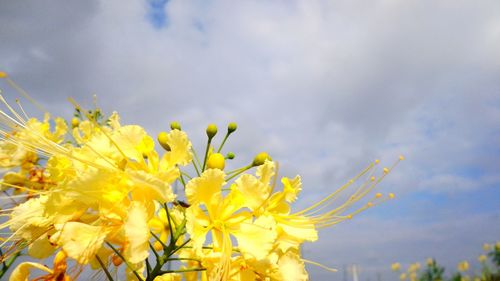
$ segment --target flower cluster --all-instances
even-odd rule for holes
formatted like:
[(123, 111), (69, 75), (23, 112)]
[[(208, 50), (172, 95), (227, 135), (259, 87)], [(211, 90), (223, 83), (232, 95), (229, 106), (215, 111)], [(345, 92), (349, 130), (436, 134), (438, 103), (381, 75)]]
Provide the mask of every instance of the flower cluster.
[[(4, 275), (21, 253), (41, 262), (21, 262), (10, 273), (10, 280), (76, 280), (84, 269), (93, 270), (104, 279), (116, 281), (120, 275), (128, 280), (309, 280), (304, 263), (319, 264), (300, 257), (301, 244), (318, 240), (318, 229), (336, 224), (394, 196), (377, 193), (360, 204), (354, 204), (367, 196), (392, 168), (385, 168), (377, 175), (375, 171), (378, 161), (374, 162), (344, 185), (308, 208), (293, 212), (291, 206), (302, 190), (301, 177), (281, 177), (278, 184), (277, 165), (266, 153), (260, 153), (245, 166), (232, 170), (226, 170), (226, 162), (235, 157), (233, 153), (222, 154), (225, 142), (238, 126), (231, 122), (220, 145), (215, 145), (217, 127), (211, 123), (206, 130), (208, 140), (204, 154), (196, 154), (188, 137), (177, 122), (171, 123), (169, 132), (161, 132), (155, 140), (139, 125), (122, 125), (117, 112), (105, 117), (100, 109), (84, 110), (76, 102), (74, 119), (52, 118), (47, 112), (44, 119), (29, 118), (17, 101), (19, 109), (15, 109), (1, 97), (6, 109), (0, 111), (0, 167), (5, 170), (1, 184), (3, 197), (0, 244), (2, 267), (0, 277)], [(1, 71), (0, 76), (15, 88), (24, 92)], [(53, 267), (44, 266), (43, 261), (53, 257)]]
[[(441, 281), (445, 280), (454, 281), (491, 281), (500, 280), (500, 242), (496, 242), (496, 244), (483, 243), (483, 249), (484, 253), (478, 256), (477, 259), (480, 264), (480, 272), (472, 272), (470, 269), (470, 263), (466, 260), (460, 261), (457, 265), (457, 271), (448, 278), (444, 277), (445, 268), (439, 265), (434, 258), (427, 258), (426, 265), (422, 272), (420, 263), (418, 262), (410, 264), (406, 272), (401, 272), (401, 264), (398, 262), (391, 264), (391, 270), (398, 273), (400, 281)], [(490, 258), (490, 262), (488, 262), (488, 255)]]

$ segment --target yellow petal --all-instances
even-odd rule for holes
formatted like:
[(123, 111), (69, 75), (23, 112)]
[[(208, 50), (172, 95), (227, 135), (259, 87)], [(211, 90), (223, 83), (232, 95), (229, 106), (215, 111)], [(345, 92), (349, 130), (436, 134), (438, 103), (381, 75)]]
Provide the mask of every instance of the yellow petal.
[(308, 281), (308, 275), (305, 269), (304, 264), (296, 253), (289, 251), (279, 259), (278, 266), (284, 280), (291, 281)]
[(298, 193), (301, 191), (301, 180), (300, 176), (296, 176), (295, 178), (291, 179), (284, 177), (282, 180), (284, 187), (285, 200), (290, 203), (294, 202), (297, 198)]
[(196, 204), (203, 203), (208, 206), (212, 200), (219, 201), (221, 192), (221, 188), (225, 183), (224, 179), (225, 175), (221, 170), (217, 169), (208, 169), (200, 177), (190, 180), (186, 186), (186, 196), (190, 204)]
[(283, 219), (279, 219), (278, 226), (280, 228), (288, 235), (289, 235), (303, 241), (305, 240), (313, 242), (317, 240), (318, 236), (317, 231), (314, 224), (311, 220), (306, 217), (296, 216), (288, 216)]
[(95, 255), (102, 245), (107, 233), (101, 226), (93, 226), (78, 222), (67, 222), (67, 223), (55, 225), (57, 232), (51, 237), (50, 241), (61, 246), (68, 256), (74, 259), (81, 264), (87, 264)]
[(156, 200), (163, 203), (166, 202), (172, 202), (176, 197), (172, 190), (171, 185), (159, 178), (151, 174), (144, 171), (136, 171), (127, 169), (126, 173), (131, 177), (131, 181), (135, 188), (134, 193), (141, 193), (140, 197), (145, 198), (149, 198), (149, 202), (150, 201)]
[(197, 205), (193, 205), (186, 210), (186, 230), (189, 234), (191, 239), (193, 243), (193, 247), (195, 251), (201, 251), (201, 247), (202, 247), (205, 241), (208, 230), (208, 226), (210, 225), (210, 221), (206, 215)]
[[(235, 181), (234, 189), (235, 188), (240, 191), (245, 201), (245, 205), (252, 210), (255, 211), (262, 206), (265, 201), (269, 196), (270, 188), (268, 185), (264, 184), (259, 180), (253, 176), (248, 174), (244, 174)], [(266, 166), (262, 165), (258, 167)]]
[(28, 281), (29, 276), (30, 272), (30, 269), (38, 269), (46, 272), (52, 274), (53, 272), (52, 270), (43, 265), (37, 263), (29, 262), (24, 262), (20, 264), (13, 270), (13, 271), (9, 278), (9, 281)]
[(275, 228), (275, 220), (270, 216), (261, 216), (252, 223), (249, 221), (242, 222), (241, 225), (240, 230), (233, 233), (236, 238), (238, 243), (238, 247), (244, 255), (248, 254), (257, 259), (262, 259), (266, 257), (272, 247), (277, 234)]
[(146, 208), (141, 203), (137, 202), (133, 202), (130, 206), (127, 219), (125, 222), (124, 228), (125, 234), (127, 238), (128, 243), (123, 254), (128, 262), (136, 264), (141, 262), (148, 257), (149, 253), (149, 240), (150, 236), (149, 231), (147, 213)]
[(30, 256), (39, 259), (43, 259), (48, 257), (52, 255), (56, 248), (51, 244), (46, 234), (44, 234), (33, 242), (29, 246), (28, 252)]
[(167, 143), (170, 147), (170, 151), (165, 154), (162, 160), (162, 164), (163, 168), (171, 167), (177, 164), (182, 165), (186, 165), (191, 162), (192, 158), (191, 148), (191, 144), (186, 133), (182, 131), (176, 130), (172, 130), (167, 137)]
[(154, 143), (150, 137), (150, 141), (147, 140), (148, 136), (143, 128), (139, 126), (135, 125), (128, 125), (119, 128), (112, 133), (112, 138), (115, 143), (119, 148), (127, 157), (136, 161), (143, 161), (143, 154), (152, 150), (150, 145)]
[(267, 186), (270, 185), (270, 182), (272, 178), (275, 174), (275, 163), (272, 161), (266, 160), (263, 165), (258, 166), (256, 173), (262, 183)]

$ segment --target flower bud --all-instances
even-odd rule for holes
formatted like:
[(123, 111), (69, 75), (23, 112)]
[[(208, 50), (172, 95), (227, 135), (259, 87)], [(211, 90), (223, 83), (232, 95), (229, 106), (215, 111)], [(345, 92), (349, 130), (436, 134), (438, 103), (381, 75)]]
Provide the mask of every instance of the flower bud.
[(214, 153), (210, 155), (207, 162), (207, 167), (210, 169), (218, 169), (223, 170), (225, 166), (225, 160), (223, 155), (219, 153)]
[(75, 117), (71, 119), (71, 122), (72, 128), (78, 127), (80, 123), (80, 120), (77, 118)]
[(226, 159), (230, 159), (231, 160), (235, 158), (235, 154), (232, 152), (228, 152), (226, 156)]
[(164, 132), (160, 132), (157, 137), (159, 143), (166, 151), (170, 151), (171, 149), (167, 142), (168, 140), (168, 133)]
[(176, 130), (181, 130), (181, 128), (180, 123), (179, 123), (175, 121), (170, 123), (170, 128), (173, 130), (178, 129)]
[(237, 124), (234, 122), (232, 122), (228, 124), (228, 134), (230, 134), (234, 132), (234, 130), (235, 132), (237, 128)]
[(272, 159), (266, 152), (262, 152), (255, 156), (255, 157), (252, 163), (252, 166), (259, 166), (263, 164), (267, 160), (272, 161)]
[(209, 139), (213, 138), (217, 133), (217, 126), (214, 124), (210, 124), (207, 126), (206, 133)]

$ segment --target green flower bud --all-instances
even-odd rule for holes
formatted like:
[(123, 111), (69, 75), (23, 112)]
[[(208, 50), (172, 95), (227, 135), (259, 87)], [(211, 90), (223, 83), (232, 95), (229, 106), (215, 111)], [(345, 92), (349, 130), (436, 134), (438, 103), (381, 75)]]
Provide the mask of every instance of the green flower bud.
[(259, 166), (263, 164), (267, 160), (272, 161), (272, 159), (266, 152), (262, 152), (255, 156), (255, 157), (252, 163), (252, 166)]
[(210, 124), (207, 126), (206, 133), (209, 139), (213, 138), (217, 133), (217, 126), (214, 124)]
[(234, 130), (235, 132), (237, 128), (237, 124), (234, 122), (232, 122), (228, 124), (228, 134), (230, 134), (234, 132)]
[(157, 137), (159, 144), (167, 151), (171, 151), (171, 149), (167, 142), (168, 138), (168, 133), (164, 132), (160, 132)]
[(235, 158), (235, 154), (233, 152), (229, 152), (228, 154), (227, 152), (226, 159), (230, 159), (231, 160)]
[(181, 127), (179, 123), (175, 121), (170, 123), (170, 127), (172, 130), (177, 129), (177, 130), (181, 130)]

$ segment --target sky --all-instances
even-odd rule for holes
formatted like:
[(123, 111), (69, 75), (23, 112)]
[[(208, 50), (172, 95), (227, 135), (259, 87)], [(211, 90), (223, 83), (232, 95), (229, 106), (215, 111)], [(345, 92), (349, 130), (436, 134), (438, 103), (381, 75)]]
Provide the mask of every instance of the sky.
[[(179, 121), (199, 151), (204, 147), (204, 130), (208, 123), (217, 123), (222, 130), (231, 121), (238, 122), (238, 130), (226, 146), (237, 155), (233, 165), (249, 162), (257, 152), (266, 151), (280, 163), (281, 176), (301, 175), (304, 188), (296, 207), (306, 206), (326, 196), (375, 159), (380, 159), (384, 165), (391, 165), (401, 153), (406, 157), (379, 187), (381, 193), (395, 192), (395, 198), (350, 220), (320, 231), (319, 242), (304, 245), (304, 257), (340, 269), (334, 274), (308, 265), (311, 280), (345, 280), (343, 269), (355, 263), (359, 267), (360, 280), (397, 280), (389, 265), (398, 260), (404, 267), (432, 256), (452, 271), (460, 260), (469, 260), (476, 269), (482, 243), (500, 241), (500, 15), (500, 2), (496, 0), (469, 1), (461, 0), (398, 0), (218, 1), (153, 0), (141, 1), (30, 1), (0, 1), (0, 68), (54, 115), (70, 116), (72, 109), (66, 98), (71, 97), (90, 108), (95, 94), (98, 104), (106, 112), (119, 111), (124, 124), (140, 124), (153, 135), (167, 129), (171, 121)], [(4, 83), (0, 83), (3, 95), (12, 100), (18, 95)], [(26, 105), (33, 115), (42, 114)]]

